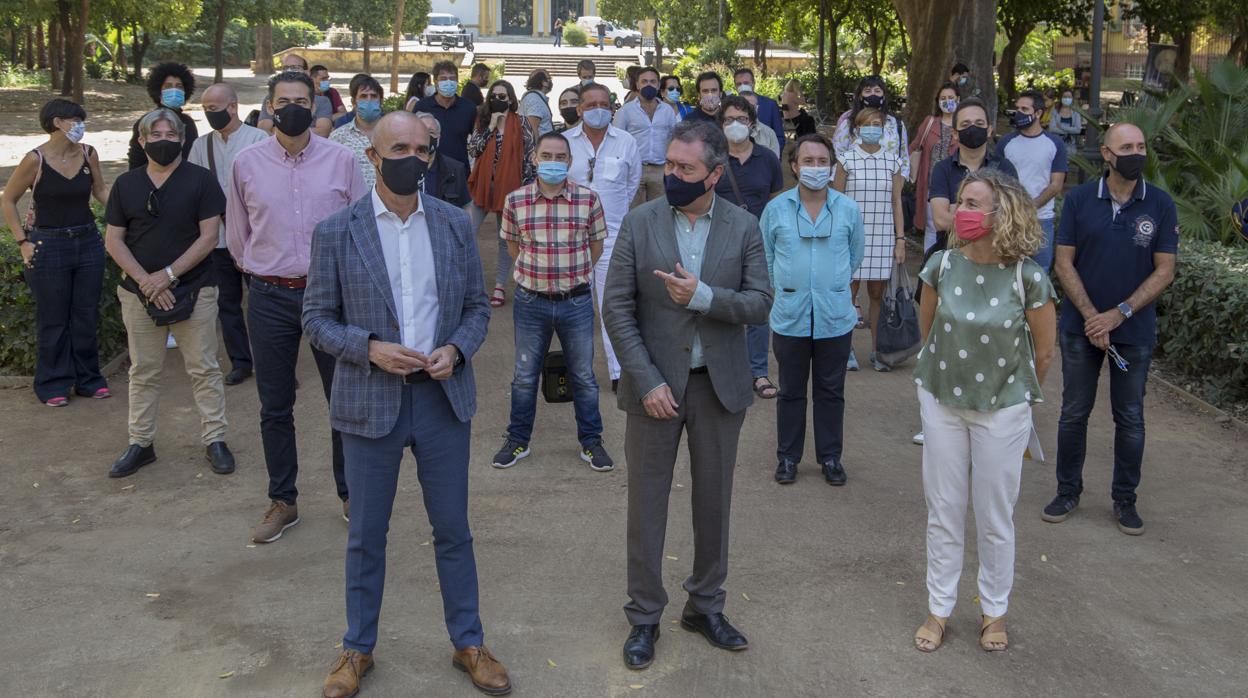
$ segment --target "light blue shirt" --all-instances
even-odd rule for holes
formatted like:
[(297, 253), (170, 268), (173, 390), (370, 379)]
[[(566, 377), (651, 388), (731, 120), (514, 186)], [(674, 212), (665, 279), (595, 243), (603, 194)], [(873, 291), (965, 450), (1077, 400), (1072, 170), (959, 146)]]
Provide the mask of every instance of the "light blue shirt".
[(764, 209), (760, 224), (769, 273), (775, 296), (770, 315), (770, 327), (779, 335), (817, 339), (837, 337), (853, 331), (857, 321), (850, 286), (852, 275), (864, 258), (865, 234), (861, 213), (854, 199), (828, 188), (825, 203), (813, 221), (799, 199), (799, 186), (779, 194)]
[(672, 131), (677, 123), (676, 113), (661, 101), (657, 103), (653, 116), (648, 115), (642, 105), (641, 99), (637, 98), (626, 103), (618, 110), (613, 125), (626, 131), (635, 138), (641, 157), (642, 163), (646, 165), (665, 165), (667, 147)]
[[(673, 207), (672, 212), (675, 228), (677, 243), (683, 269), (700, 278), (702, 265), (711, 224), (711, 217), (718, 198), (713, 195), (711, 204), (706, 213), (698, 217), (692, 225), (684, 213)], [(703, 281), (699, 280), (697, 288), (686, 307), (690, 310), (699, 313), (706, 313), (710, 308), (713, 297), (711, 287)], [(690, 369), (705, 366), (702, 344), (699, 334), (695, 328), (691, 349)]]

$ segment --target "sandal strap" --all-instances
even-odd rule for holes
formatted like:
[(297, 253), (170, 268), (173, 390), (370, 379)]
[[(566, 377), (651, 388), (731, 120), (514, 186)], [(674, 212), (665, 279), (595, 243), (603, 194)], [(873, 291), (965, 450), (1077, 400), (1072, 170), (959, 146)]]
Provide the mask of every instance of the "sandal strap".
[(930, 613), (915, 634), (915, 640), (925, 640), (932, 643), (934, 647), (939, 647), (942, 642), (946, 629), (945, 622)]
[(980, 643), (982, 647), (989, 644), (997, 644), (1008, 645), (1008, 636), (1004, 628), (1005, 616), (993, 618), (983, 616), (980, 634)]

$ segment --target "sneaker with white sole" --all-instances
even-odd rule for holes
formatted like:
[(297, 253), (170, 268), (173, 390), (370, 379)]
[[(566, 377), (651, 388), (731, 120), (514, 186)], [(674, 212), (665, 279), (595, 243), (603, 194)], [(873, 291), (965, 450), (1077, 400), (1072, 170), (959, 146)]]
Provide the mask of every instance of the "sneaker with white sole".
[(612, 459), (606, 451), (601, 442), (599, 442), (587, 447), (583, 448), (580, 455), (581, 459), (588, 463), (592, 470), (599, 472), (606, 472), (614, 469), (614, 463)]
[(923, 445), (925, 440), (924, 433), (925, 432), (921, 431), (912, 436), (912, 442), (917, 445)]
[(272, 500), (261, 523), (256, 527), (253, 533), (253, 543), (260, 544), (270, 543), (280, 539), (285, 531), (300, 522), (296, 505), (283, 502), (279, 500)]
[(847, 362), (847, 371), (859, 371), (859, 364), (855, 352), (851, 349)]
[(505, 439), (503, 445), (493, 458), (492, 462), (492, 466), (499, 469), (504, 469), (512, 467), (521, 459), (525, 458), (531, 453), (528, 444), (516, 440), (509, 437)]

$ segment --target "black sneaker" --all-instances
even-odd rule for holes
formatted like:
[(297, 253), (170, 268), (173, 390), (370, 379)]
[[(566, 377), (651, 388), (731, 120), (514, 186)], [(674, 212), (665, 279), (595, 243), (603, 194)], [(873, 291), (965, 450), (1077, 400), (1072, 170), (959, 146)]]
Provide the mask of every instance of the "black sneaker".
[(492, 462), (492, 466), (499, 469), (504, 469), (512, 467), (521, 459), (525, 458), (531, 453), (528, 444), (513, 439), (508, 437), (505, 441), (502, 447), (494, 456)]
[(614, 469), (614, 463), (600, 441), (586, 448), (583, 448), (580, 455), (581, 459), (588, 463), (592, 470), (600, 472), (610, 471)]
[(1144, 532), (1144, 524), (1137, 511), (1134, 503), (1114, 502), (1114, 510), (1118, 528), (1123, 534), (1135, 536), (1140, 535)]
[(1052, 523), (1060, 523), (1066, 520), (1078, 505), (1079, 499), (1078, 495), (1068, 495), (1058, 494), (1054, 498), (1044, 509), (1041, 516), (1042, 520)]

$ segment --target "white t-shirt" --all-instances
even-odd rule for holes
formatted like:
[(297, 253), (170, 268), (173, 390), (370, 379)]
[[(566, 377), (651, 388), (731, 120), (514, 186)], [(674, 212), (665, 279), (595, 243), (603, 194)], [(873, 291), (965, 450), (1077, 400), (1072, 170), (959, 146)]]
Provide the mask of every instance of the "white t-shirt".
[[(270, 135), (257, 128), (243, 124), (226, 140), (222, 139), (220, 133), (214, 130), (196, 139), (191, 148), (188, 158), (188, 162), (211, 170), (207, 149), (210, 142), (213, 148), (213, 162), (215, 162), (215, 177), (228, 197), (231, 190), (230, 179), (235, 155), (245, 148), (270, 137)], [(220, 224), (218, 248), (226, 248), (224, 216)]]
[[(1052, 173), (1066, 173), (1068, 168), (1065, 144), (1057, 137), (1045, 130), (1035, 136), (1027, 136), (1016, 130), (1005, 136), (997, 144), (997, 155), (1009, 160), (1015, 167), (1020, 181), (1031, 197), (1037, 197), (1049, 184)], [(1038, 209), (1038, 218), (1044, 220), (1053, 219), (1055, 199), (1051, 199)]]

